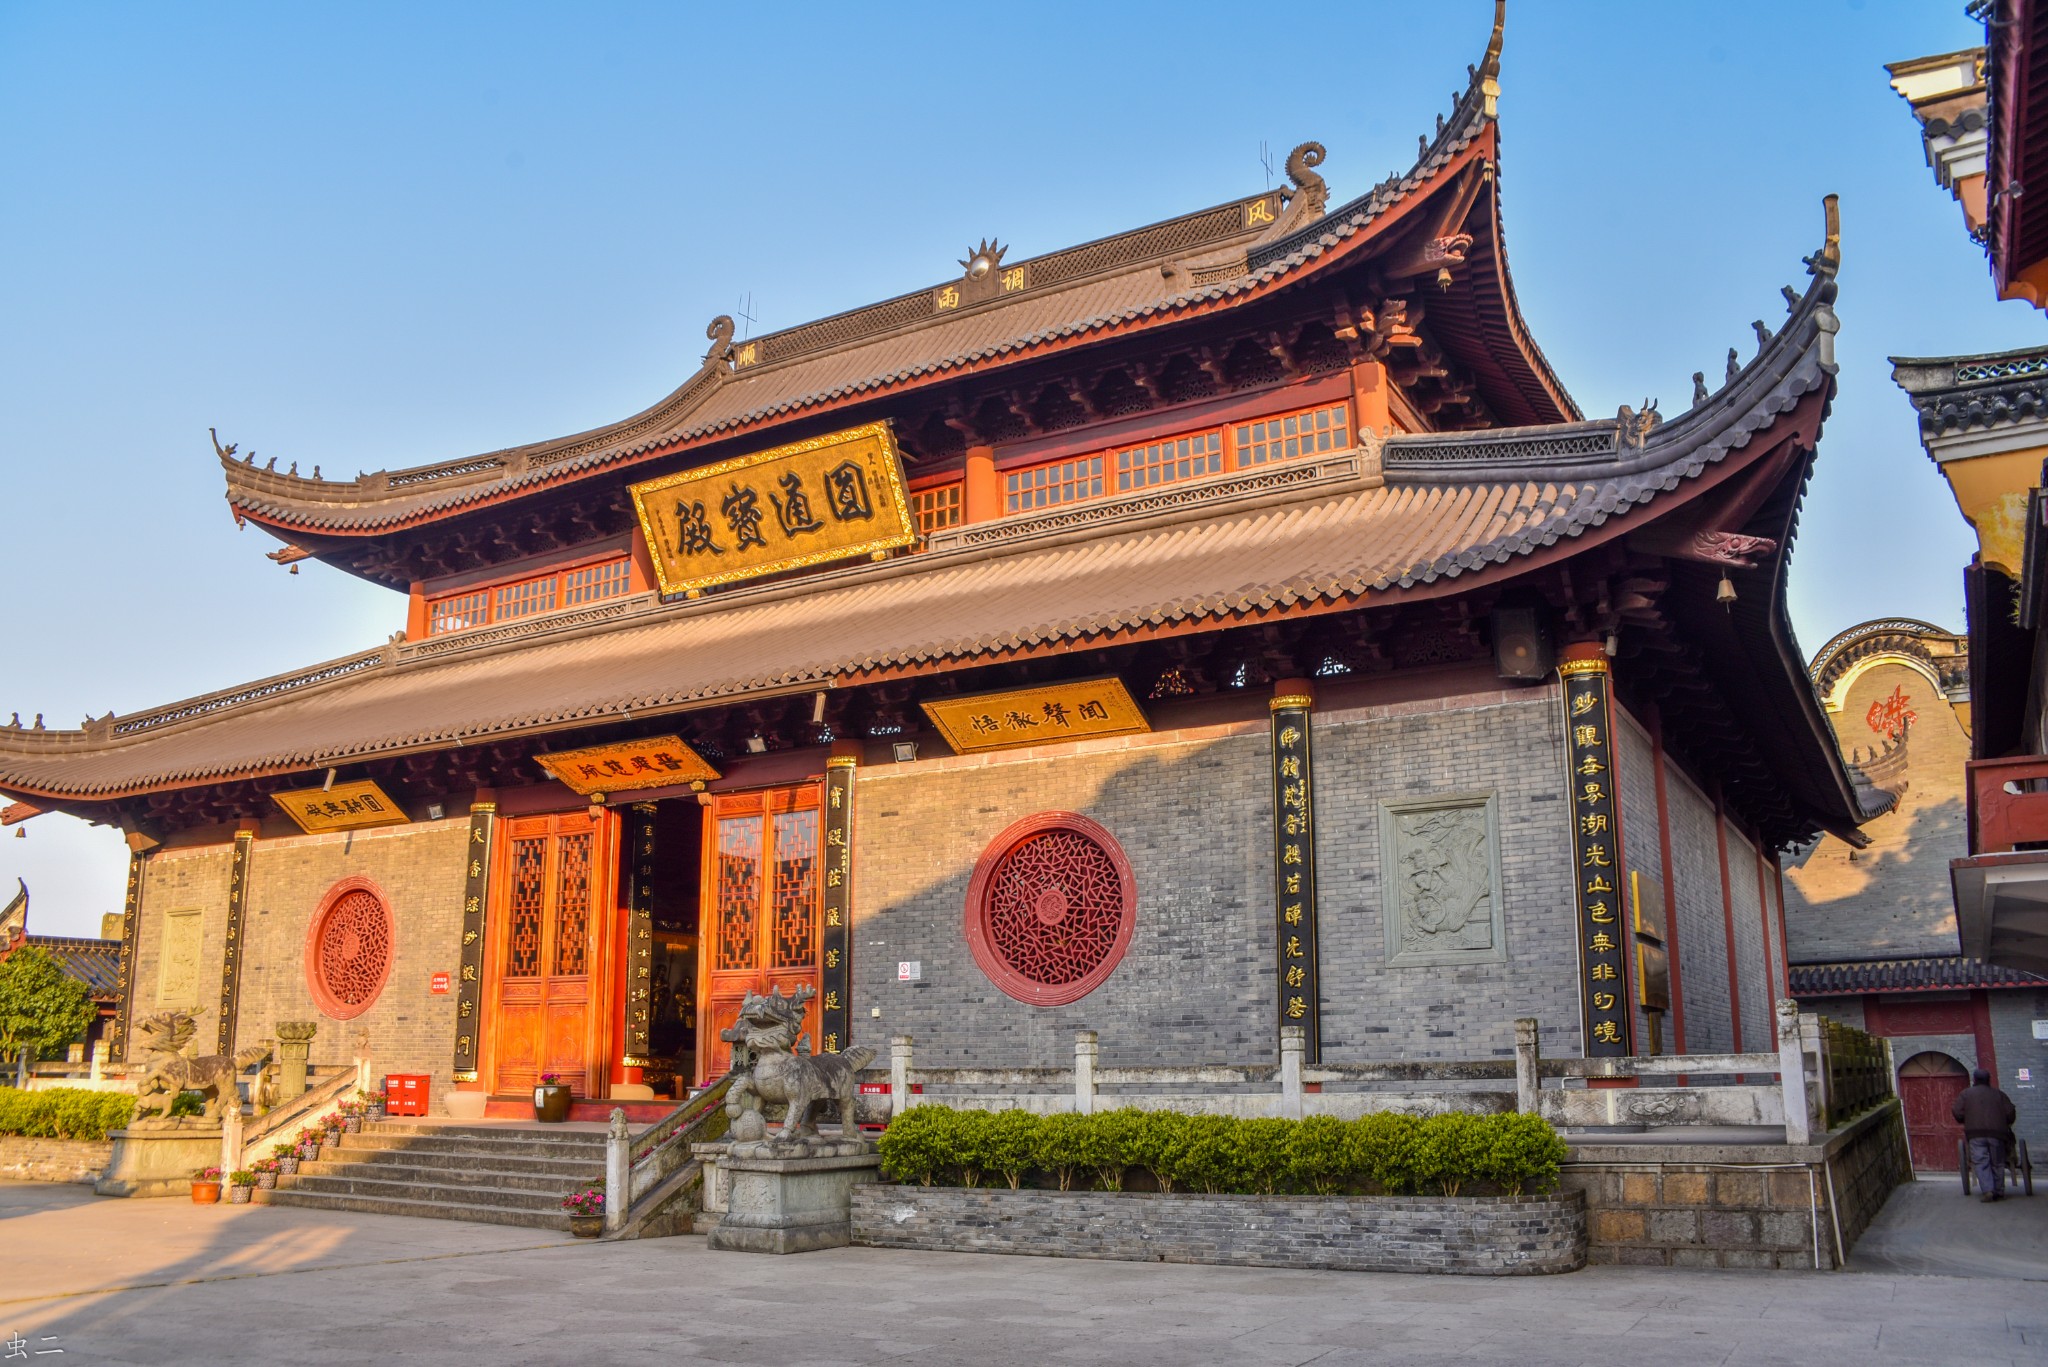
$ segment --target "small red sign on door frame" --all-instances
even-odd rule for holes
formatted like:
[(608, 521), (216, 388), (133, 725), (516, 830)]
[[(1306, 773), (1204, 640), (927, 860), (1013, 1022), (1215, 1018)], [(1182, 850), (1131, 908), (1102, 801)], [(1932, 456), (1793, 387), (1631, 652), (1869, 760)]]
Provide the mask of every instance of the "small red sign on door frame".
[(437, 995), (447, 995), (451, 989), (451, 975), (446, 972), (435, 972), (430, 979), (430, 993)]

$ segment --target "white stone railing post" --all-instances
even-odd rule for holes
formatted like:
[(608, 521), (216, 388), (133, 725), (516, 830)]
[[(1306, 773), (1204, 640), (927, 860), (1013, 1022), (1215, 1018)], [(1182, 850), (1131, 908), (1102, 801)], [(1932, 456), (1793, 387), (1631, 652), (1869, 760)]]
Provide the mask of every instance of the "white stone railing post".
[(1305, 1051), (1305, 1028), (1298, 1026), (1282, 1026), (1280, 1042), (1280, 1079), (1281, 1085), (1280, 1112), (1283, 1118), (1300, 1120), (1304, 1113), (1304, 1088), (1303, 1070)]
[(102, 1039), (93, 1044), (90, 1058), (89, 1081), (96, 1084), (103, 1081), (104, 1068), (108, 1059), (109, 1049), (108, 1041)]
[(631, 1131), (622, 1108), (614, 1107), (610, 1113), (606, 1145), (604, 1226), (609, 1234), (624, 1229), (631, 1200), (630, 1180), (631, 1162)]
[(241, 1168), (242, 1146), (241, 1096), (232, 1083), (223, 1084), (222, 1111), (221, 1180), (224, 1185), (228, 1183), (230, 1173)]
[(1525, 1114), (1538, 1114), (1540, 1109), (1540, 1040), (1539, 1021), (1535, 1018), (1519, 1018), (1514, 1021), (1517, 1112)]
[(1806, 1083), (1805, 1056), (1801, 1038), (1801, 1021), (1796, 1001), (1783, 998), (1776, 1005), (1776, 1028), (1779, 1058), (1779, 1069), (1785, 1119), (1786, 1143), (1793, 1145), (1809, 1145), (1812, 1135), (1812, 1110)]
[(1826, 1034), (1819, 1016), (1813, 1013), (1798, 1013), (1797, 1024), (1802, 1053), (1806, 1059), (1806, 1083), (1809, 1133), (1826, 1129), (1826, 1119), (1834, 1110)]
[(1075, 1037), (1074, 1086), (1075, 1109), (1078, 1114), (1087, 1115), (1094, 1113), (1097, 1093), (1095, 1072), (1099, 1053), (1098, 1034), (1093, 1031), (1079, 1031)]
[(913, 1053), (913, 1041), (910, 1035), (897, 1035), (891, 1039), (890, 1058), (891, 1118), (904, 1114), (915, 1102), (910, 1081)]

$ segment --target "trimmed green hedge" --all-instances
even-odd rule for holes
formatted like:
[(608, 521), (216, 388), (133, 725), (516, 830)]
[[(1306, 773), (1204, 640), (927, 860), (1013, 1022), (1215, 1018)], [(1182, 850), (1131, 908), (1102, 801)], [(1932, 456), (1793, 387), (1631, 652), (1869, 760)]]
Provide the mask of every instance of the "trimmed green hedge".
[(30, 1091), (0, 1087), (0, 1134), (44, 1138), (103, 1140), (109, 1131), (124, 1128), (133, 1116), (136, 1098), (131, 1094), (71, 1088)]
[(1549, 1124), (1537, 1116), (1449, 1114), (1424, 1118), (1380, 1112), (1349, 1122), (1321, 1115), (1299, 1121), (1125, 1109), (1090, 1115), (967, 1110), (920, 1104), (892, 1121), (879, 1140), (885, 1170), (896, 1180), (924, 1185), (1024, 1185), (1032, 1175), (1062, 1191), (1093, 1186), (1117, 1192), (1132, 1168), (1148, 1173), (1158, 1190), (1252, 1194), (1296, 1193), (1438, 1194), (1455, 1196), (1481, 1186), (1513, 1196), (1553, 1187), (1568, 1147)]

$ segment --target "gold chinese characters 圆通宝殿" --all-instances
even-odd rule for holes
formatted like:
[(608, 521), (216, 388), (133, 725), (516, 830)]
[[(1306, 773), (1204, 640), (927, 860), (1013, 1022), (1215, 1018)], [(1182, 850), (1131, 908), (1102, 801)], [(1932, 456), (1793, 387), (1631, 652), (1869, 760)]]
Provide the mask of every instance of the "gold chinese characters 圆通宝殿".
[(1140, 708), (1120, 680), (1113, 677), (924, 702), (920, 705), (956, 753), (970, 753), (1076, 739), (1147, 732), (1152, 728)]
[(917, 539), (898, 452), (887, 423), (877, 422), (634, 485), (630, 489), (662, 594), (680, 593), (907, 546)]
[(274, 793), (273, 800), (308, 834), (408, 823), (410, 818), (374, 781), (360, 780), (334, 784), (327, 788), (313, 788)]
[(534, 756), (537, 762), (553, 777), (581, 795), (628, 791), (715, 780), (721, 774), (677, 735), (651, 737)]

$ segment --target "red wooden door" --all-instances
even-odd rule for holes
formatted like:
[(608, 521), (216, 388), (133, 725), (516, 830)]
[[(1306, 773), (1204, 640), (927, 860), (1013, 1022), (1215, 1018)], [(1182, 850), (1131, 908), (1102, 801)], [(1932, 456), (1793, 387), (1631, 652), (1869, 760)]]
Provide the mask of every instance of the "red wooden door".
[(493, 1093), (518, 1092), (533, 1087), (542, 1073), (557, 1073), (578, 1096), (603, 1096), (606, 1088), (609, 961), (613, 855), (611, 821), (582, 813), (507, 819), (495, 903), (500, 909), (492, 963), (488, 1078)]
[[(705, 825), (705, 845), (698, 1062), (701, 1081), (721, 1075), (730, 1065), (730, 1045), (717, 1036), (735, 1021), (745, 994), (780, 989), (786, 996), (807, 983), (815, 992), (819, 985), (820, 834), (819, 785), (809, 785), (716, 797)], [(805, 1031), (815, 1052), (818, 1041), (818, 1008), (815, 1002), (806, 1011)]]
[(1944, 1054), (1920, 1053), (1900, 1068), (1900, 1092), (1913, 1164), (1917, 1171), (1956, 1172), (1962, 1128), (1953, 1118), (1951, 1108), (1956, 1097), (1968, 1086), (1968, 1075), (1960, 1063)]

